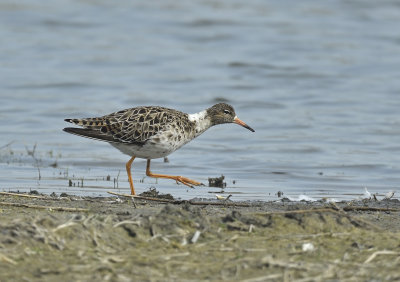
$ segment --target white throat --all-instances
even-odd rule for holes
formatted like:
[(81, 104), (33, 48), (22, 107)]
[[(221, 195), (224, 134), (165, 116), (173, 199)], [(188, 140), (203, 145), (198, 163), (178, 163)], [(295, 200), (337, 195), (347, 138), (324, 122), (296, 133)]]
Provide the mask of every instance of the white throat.
[(202, 112), (192, 114), (188, 114), (188, 119), (196, 124), (196, 130), (195, 128), (196, 134), (195, 132), (196, 136), (197, 136), (201, 134), (205, 131), (212, 126), (211, 121), (207, 115), (207, 111), (206, 110), (200, 111)]

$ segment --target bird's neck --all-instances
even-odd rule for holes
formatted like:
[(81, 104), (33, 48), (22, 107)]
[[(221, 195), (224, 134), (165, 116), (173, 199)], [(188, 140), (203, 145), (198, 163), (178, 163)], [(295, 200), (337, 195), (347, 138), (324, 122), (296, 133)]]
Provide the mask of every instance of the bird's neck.
[(208, 114), (207, 115), (207, 110), (200, 111), (202, 112), (192, 114), (188, 114), (188, 117), (190, 121), (195, 123), (195, 136), (197, 136), (201, 134), (206, 131), (206, 130), (212, 126), (211, 120)]

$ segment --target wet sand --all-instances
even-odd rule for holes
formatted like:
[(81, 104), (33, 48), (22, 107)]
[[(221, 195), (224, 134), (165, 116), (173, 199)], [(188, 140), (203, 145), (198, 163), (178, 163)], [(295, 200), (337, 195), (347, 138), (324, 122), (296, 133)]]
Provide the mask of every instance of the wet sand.
[(197, 280), (222, 281), (335, 281), (400, 280), (400, 202), (396, 200), (377, 201), (371, 200), (335, 203), (317, 202), (225, 202), (212, 200), (202, 203), (198, 198), (191, 201), (176, 201), (164, 198), (168, 203), (114, 196), (103, 198), (78, 197), (64, 194), (51, 196), (30, 194), (26, 197), (2, 194), (0, 202), (0, 281), (193, 281)]

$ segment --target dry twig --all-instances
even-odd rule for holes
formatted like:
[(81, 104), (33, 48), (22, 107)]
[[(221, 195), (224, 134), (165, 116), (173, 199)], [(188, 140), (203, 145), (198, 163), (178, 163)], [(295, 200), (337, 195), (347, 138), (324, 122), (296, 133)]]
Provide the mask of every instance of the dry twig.
[(162, 199), (147, 197), (146, 197), (135, 195), (126, 194), (113, 192), (111, 191), (107, 191), (107, 193), (114, 195), (126, 197), (138, 199), (153, 201), (168, 203), (172, 203), (176, 202), (174, 200)]
[(25, 145), (26, 150), (28, 155), (32, 156), (32, 157), (35, 162), (38, 172), (38, 179), (40, 182), (41, 178), (41, 174), (39, 164), (39, 160), (36, 158), (35, 153), (37, 145), (37, 143), (34, 144), (36, 145), (34, 145), (32, 150), (29, 150)]
[(59, 207), (51, 206), (45, 206), (35, 205), (16, 203), (4, 202), (0, 202), (0, 205), (11, 206), (22, 207), (26, 208), (45, 209), (57, 211), (79, 212), (86, 212), (90, 211), (88, 209), (78, 208)]
[(59, 225), (51, 231), (56, 232), (59, 230), (72, 226), (76, 225), (77, 223), (70, 221), (68, 222), (67, 222), (63, 224)]
[(343, 207), (343, 210), (346, 211), (387, 211), (400, 212), (400, 209), (396, 208), (386, 208), (374, 207), (370, 207), (358, 206), (360, 207), (354, 206), (346, 206), (348, 207)]
[(8, 257), (3, 254), (0, 253), (0, 261), (3, 262), (4, 262), (15, 265), (18, 263), (12, 259)]
[(15, 193), (9, 192), (0, 192), (0, 195), (14, 196), (21, 197), (33, 198), (42, 199), (47, 199), (47, 197), (43, 196), (32, 195), (26, 194)]
[(0, 150), (9, 146), (16, 141), (13, 141), (15, 140), (11, 141), (8, 143), (0, 147)]
[(186, 203), (192, 205), (204, 205), (225, 206), (230, 206), (245, 207), (249, 207), (256, 206), (252, 204), (248, 204), (229, 202), (230, 203), (222, 202), (197, 202), (189, 200), (176, 200), (162, 199), (156, 198), (146, 197), (135, 195), (126, 194), (118, 193), (110, 191), (107, 191), (107, 193), (114, 195), (133, 198), (138, 199), (165, 203), (176, 204), (182, 204)]
[(119, 226), (127, 224), (131, 224), (139, 226), (141, 225), (141, 222), (139, 221), (125, 220), (120, 222), (119, 222), (114, 225), (113, 224), (113, 228), (115, 228)]
[(282, 273), (278, 273), (276, 274), (272, 274), (264, 276), (256, 277), (248, 279), (242, 280), (244, 282), (260, 282), (276, 280), (281, 280), (282, 276)]
[(165, 260), (169, 260), (173, 258), (184, 257), (188, 256), (191, 254), (188, 252), (185, 252), (181, 253), (169, 254), (161, 256), (158, 258)]
[(400, 256), (400, 252), (391, 251), (385, 250), (381, 251), (377, 251), (375, 252), (371, 255), (369, 257), (364, 263), (365, 264), (369, 263), (373, 260), (379, 255), (395, 255)]

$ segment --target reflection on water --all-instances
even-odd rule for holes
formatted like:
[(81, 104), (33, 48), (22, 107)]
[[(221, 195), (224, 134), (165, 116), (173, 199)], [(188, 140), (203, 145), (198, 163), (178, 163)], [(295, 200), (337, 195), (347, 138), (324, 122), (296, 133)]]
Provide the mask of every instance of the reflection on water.
[[(194, 113), (222, 100), (233, 104), (239, 117), (256, 130), (254, 134), (236, 125), (224, 125), (213, 128), (169, 157), (169, 164), (160, 159), (153, 162), (153, 172), (182, 175), (207, 183), (209, 177), (225, 175), (227, 184), (225, 193), (234, 195), (232, 199), (276, 199), (278, 190), (289, 196), (304, 194), (315, 197), (353, 198), (355, 194), (363, 194), (365, 186), (372, 193), (385, 193), (391, 190), (399, 191), (400, 153), (399, 78), (400, 48), (397, 29), (400, 18), (399, 7), (395, 1), (334, 1), (328, 2), (302, 1), (289, 6), (278, 1), (257, 1), (249, 3), (223, 0), (209, 2), (139, 1), (106, 2), (61, 0), (45, 4), (32, 0), (6, 1), (1, 2), (0, 37), (6, 39), (0, 47), (0, 133), (0, 190), (38, 190), (45, 193), (62, 192), (90, 195), (104, 195), (109, 188), (129, 192), (124, 163), (129, 159), (107, 144), (62, 133), (64, 118), (96, 116), (139, 105), (160, 105)], [(203, 187), (192, 189), (168, 181), (145, 178), (145, 160), (136, 160), (133, 165), (135, 184), (139, 193), (152, 186), (181, 198), (212, 197), (221, 191), (217, 188)], [(35, 155), (27, 154), (36, 145)], [(69, 179), (76, 185), (69, 186)]]

